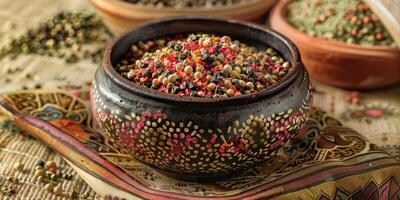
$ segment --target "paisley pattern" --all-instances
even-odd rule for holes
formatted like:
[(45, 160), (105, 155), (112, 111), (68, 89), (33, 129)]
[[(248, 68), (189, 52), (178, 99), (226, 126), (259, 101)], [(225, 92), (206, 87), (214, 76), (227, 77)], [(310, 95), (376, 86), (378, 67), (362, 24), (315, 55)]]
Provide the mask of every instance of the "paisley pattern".
[(87, 111), (85, 105), (72, 96), (69, 95), (62, 92), (47, 93), (42, 93), (17, 93), (8, 95), (4, 97), (5, 100), (21, 112), (32, 115), (33, 117), (37, 117), (43, 120), (48, 121), (56, 120), (61, 119), (66, 119), (74, 121), (80, 124), (85, 124), (83, 125), (91, 127), (91, 116)]
[[(340, 187), (337, 188), (334, 194), (334, 199), (360, 199), (375, 200), (386, 199), (391, 200), (395, 200), (400, 198), (400, 186), (394, 177), (390, 177), (379, 185), (376, 180), (372, 179), (368, 184), (361, 188), (357, 189), (353, 191), (349, 191), (344, 188)], [(325, 194), (321, 194), (319, 200), (330, 200), (331, 198)]]
[[(135, 188), (146, 188), (149, 193), (139, 194), (126, 188), (120, 188), (120, 190), (128, 191), (134, 196), (149, 198), (156, 193), (161, 195), (157, 198), (177, 198), (176, 193), (182, 199), (194, 199), (201, 197), (232, 199), (248, 198), (252, 199), (263, 198), (286, 199), (345, 199), (349, 198), (368, 199), (399, 199), (400, 162), (387, 154), (353, 130), (345, 127), (338, 121), (319, 109), (313, 107), (306, 125), (296, 137), (292, 143), (273, 155), (269, 161), (252, 169), (247, 170), (233, 177), (213, 183), (197, 183), (180, 181), (167, 176), (143, 164), (132, 157), (126, 152), (118, 150), (113, 140), (96, 131), (91, 122), (90, 111), (85, 106), (87, 104), (65, 93), (58, 91), (37, 91), (3, 95), (0, 101), (0, 108), (16, 115), (24, 114), (48, 121), (48, 126), (56, 127), (64, 133), (70, 136), (83, 145), (86, 150), (75, 149), (67, 145), (58, 148), (68, 148), (72, 152), (76, 151), (85, 156), (88, 149), (105, 159), (100, 164), (105, 169), (116, 174), (121, 173), (127, 174), (130, 180), (116, 177), (102, 178), (108, 183), (118, 183), (123, 182)], [(88, 172), (104, 177), (103, 172), (97, 168), (85, 168)], [(85, 162), (94, 163), (99, 162), (87, 155)], [(43, 133), (54, 135), (49, 129), (42, 128)], [(73, 162), (79, 163), (82, 161), (71, 157)], [(115, 199), (115, 196), (107, 196), (108, 199)], [(108, 166), (107, 161), (113, 164)]]

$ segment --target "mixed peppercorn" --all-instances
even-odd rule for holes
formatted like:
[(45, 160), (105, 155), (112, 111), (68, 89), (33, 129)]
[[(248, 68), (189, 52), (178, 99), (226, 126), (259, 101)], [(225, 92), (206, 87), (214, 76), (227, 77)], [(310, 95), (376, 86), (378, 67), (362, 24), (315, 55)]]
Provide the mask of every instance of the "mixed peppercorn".
[(301, 31), (313, 36), (333, 40), (344, 42), (349, 44), (372, 45), (396, 45), (388, 32), (378, 18), (372, 11), (367, 4), (360, 0), (297, 0), (290, 3), (288, 7), (287, 20), (293, 25)]
[(207, 34), (191, 34), (186, 36), (179, 35), (162, 39), (151, 40), (144, 42), (141, 41), (136, 44), (132, 45), (130, 50), (115, 68), (121, 75), (135, 83), (151, 88), (160, 92), (175, 94), (179, 96), (208, 97), (229, 97), (253, 93), (275, 84), (285, 77), (292, 68), (289, 62), (284, 59), (273, 48), (268, 48), (265, 52), (257, 51), (257, 49), (249, 46), (236, 40), (232, 40), (229, 36), (218, 36)]
[(248, 1), (240, 0), (123, 0), (126, 2), (133, 3), (139, 5), (152, 6), (161, 8), (164, 7), (183, 8), (200, 7), (204, 7), (209, 8), (207, 7), (223, 6), (227, 6), (239, 3), (244, 3), (250, 1), (255, 1), (253, 0), (246, 0)]

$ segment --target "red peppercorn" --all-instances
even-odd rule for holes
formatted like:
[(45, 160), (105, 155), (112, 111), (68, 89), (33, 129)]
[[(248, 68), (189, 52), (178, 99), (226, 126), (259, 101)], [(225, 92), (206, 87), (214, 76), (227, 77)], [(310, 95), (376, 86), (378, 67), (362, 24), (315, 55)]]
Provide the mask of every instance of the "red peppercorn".
[(356, 29), (352, 29), (351, 31), (351, 35), (354, 36), (355, 36), (359, 33), (358, 32)]
[(358, 17), (356, 16), (352, 16), (351, 18), (351, 22), (355, 23), (356, 22), (358, 21)]
[(370, 18), (367, 16), (365, 16), (363, 20), (364, 23), (367, 24), (370, 22)]
[(314, 7), (318, 7), (321, 6), (322, 2), (322, 0), (317, 0), (314, 5), (316, 6)]
[(382, 33), (376, 33), (375, 37), (376, 41), (377, 39), (378, 41), (383, 39), (384, 38)]
[(376, 23), (377, 22), (379, 22), (379, 18), (377, 16), (373, 15), (374, 16), (371, 16), (372, 21)]
[(314, 18), (312, 22), (314, 23), (312, 24), (319, 24), (320, 22), (319, 18)]
[(57, 172), (57, 168), (55, 167), (50, 167), (46, 170), (55, 174)]
[(353, 10), (350, 8), (346, 8), (345, 11), (346, 14), (349, 15), (353, 13)]

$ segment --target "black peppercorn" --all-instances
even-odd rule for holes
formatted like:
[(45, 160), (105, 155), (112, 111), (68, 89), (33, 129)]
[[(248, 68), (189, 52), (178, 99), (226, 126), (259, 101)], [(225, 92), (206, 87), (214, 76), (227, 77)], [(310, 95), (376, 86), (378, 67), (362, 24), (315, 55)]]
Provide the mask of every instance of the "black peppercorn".
[(178, 44), (177, 43), (174, 47), (174, 50), (179, 51), (182, 49), (182, 45)]
[(167, 47), (171, 49), (173, 49), (175, 45), (175, 42), (171, 41), (170, 40), (167, 44)]
[(193, 91), (191, 91), (189, 95), (194, 97), (199, 95), (196, 94), (198, 93), (197, 92)]
[(174, 86), (171, 91), (173, 94), (177, 94), (179, 91), (179, 87), (175, 86)]
[(179, 57), (179, 59), (183, 61), (184, 60), (188, 57), (184, 54), (180, 54)]
[(221, 87), (217, 87), (215, 90), (216, 95), (217, 94), (222, 94), (220, 95), (224, 94), (224, 92), (222, 88)]
[(192, 90), (196, 90), (196, 84), (191, 82), (190, 84), (189, 82), (189, 89)]
[(44, 167), (45, 163), (46, 162), (39, 160), (41, 161), (38, 161), (36, 165), (39, 166)]
[(161, 62), (159, 61), (157, 61), (155, 65), (157, 69), (158, 68), (159, 69), (163, 66)]
[(142, 62), (140, 65), (141, 68), (145, 68), (149, 66), (147, 65), (149, 64)]
[(182, 90), (185, 90), (186, 88), (186, 83), (181, 83), (183, 84), (180, 84), (179, 88)]

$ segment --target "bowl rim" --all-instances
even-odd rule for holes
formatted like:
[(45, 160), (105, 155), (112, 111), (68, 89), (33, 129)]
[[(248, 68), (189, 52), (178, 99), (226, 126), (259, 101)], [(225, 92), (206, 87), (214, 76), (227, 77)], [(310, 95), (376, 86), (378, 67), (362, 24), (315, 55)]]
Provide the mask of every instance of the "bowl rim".
[[(135, 9), (147, 12), (156, 11), (161, 11), (166, 13), (169, 12), (183, 12), (187, 13), (198, 12), (218, 12), (222, 11), (241, 10), (245, 10), (246, 7), (253, 7), (258, 8), (258, 6), (266, 4), (267, 5), (271, 4), (272, 1), (277, 1), (275, 0), (257, 0), (245, 1), (242, 3), (237, 3), (230, 6), (222, 6), (207, 8), (196, 8), (198, 7), (190, 8), (176, 8), (166, 7), (160, 8), (149, 6), (143, 6), (137, 5), (133, 3), (125, 2), (121, 0), (112, 0), (114, 1), (106, 0), (90, 0), (93, 5), (105, 8), (108, 7), (112, 4), (119, 7), (125, 7), (128, 9)], [(130, 16), (130, 14), (129, 13), (125, 14), (118, 13), (120, 14), (118, 15)], [(106, 3), (106, 5), (105, 6), (101, 6), (100, 3)]]
[[(294, 82), (304, 69), (299, 50), (291, 40), (277, 32), (260, 25), (218, 17), (208, 16), (181, 16), (179, 17), (172, 17), (160, 20), (149, 22), (137, 27), (114, 39), (112, 43), (108, 45), (104, 53), (103, 63), (101, 69), (110, 80), (111, 81), (124, 90), (142, 97), (149, 98), (167, 103), (179, 103), (200, 104), (207, 105), (244, 103), (258, 99), (262, 99), (267, 98), (275, 94), (289, 86), (293, 82)], [(245, 94), (232, 97), (209, 98), (199, 97), (193, 97), (187, 96), (181, 97), (174, 94), (159, 92), (153, 89), (140, 85), (128, 80), (115, 70), (111, 62), (111, 57), (114, 46), (121, 40), (145, 28), (159, 24), (177, 22), (184, 23), (189, 23), (194, 20), (199, 20), (229, 24), (235, 26), (240, 26), (248, 28), (252, 30), (260, 31), (265, 34), (269, 34), (276, 38), (286, 45), (292, 58), (292, 70), (276, 84), (265, 88), (261, 91), (250, 94)]]
[(295, 37), (301, 38), (304, 43), (308, 43), (314, 46), (318, 46), (328, 48), (333, 51), (337, 51), (346, 53), (351, 54), (363, 54), (371, 52), (377, 53), (375, 52), (379, 51), (389, 52), (393, 53), (400, 52), (397, 47), (392, 47), (387, 45), (373, 46), (364, 46), (357, 44), (349, 44), (342, 42), (333, 40), (329, 40), (318, 37), (314, 37), (307, 34), (299, 30), (291, 24), (286, 20), (285, 16), (287, 12), (287, 8), (290, 3), (295, 0), (285, 0), (283, 1), (279, 1), (272, 9), (270, 15), (267, 19), (270, 24), (273, 24), (273, 20), (274, 21), (281, 26), (283, 26), (293, 33), (292, 35), (298, 35)]

